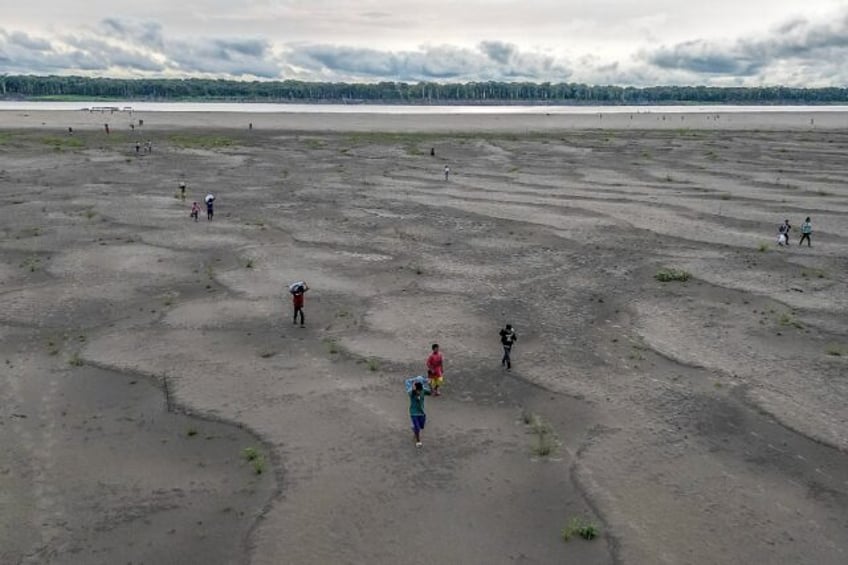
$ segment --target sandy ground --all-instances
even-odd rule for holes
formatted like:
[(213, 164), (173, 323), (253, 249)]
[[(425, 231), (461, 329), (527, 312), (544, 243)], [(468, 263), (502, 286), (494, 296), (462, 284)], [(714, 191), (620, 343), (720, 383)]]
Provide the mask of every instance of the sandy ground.
[[(637, 132), (605, 115), (604, 130), (484, 117), (146, 115), (143, 133), (116, 121), (110, 136), (90, 114), (57, 112), (34, 115), (0, 114), (1, 330), (0, 437), (6, 458), (0, 466), (0, 561), (16, 563), (668, 563), (844, 564), (848, 558), (848, 282), (848, 205), (845, 116), (743, 115), (697, 127), (645, 118)], [(447, 365), (446, 395), (429, 399), (423, 449), (413, 446), (401, 379), (420, 372), (431, 342), (442, 343)], [(291, 325), (286, 282), (307, 279), (306, 329)], [(497, 330), (508, 321), (519, 331), (513, 372), (501, 369)], [(598, 524), (599, 539), (562, 541), (561, 530), (576, 516)], [(188, 205), (210, 191), (218, 195), (215, 221), (189, 221)], [(786, 216), (797, 226), (788, 249), (774, 247), (776, 225)], [(552, 453), (542, 456), (529, 418), (550, 426)], [(797, 228), (807, 214), (814, 218), (813, 248), (797, 247)], [(690, 271), (690, 281), (661, 283), (653, 277), (662, 266)], [(267, 462), (260, 476), (241, 455), (255, 445)], [(133, 134), (154, 141), (153, 155), (135, 154)], [(189, 202), (174, 197), (182, 178), (189, 184)]]

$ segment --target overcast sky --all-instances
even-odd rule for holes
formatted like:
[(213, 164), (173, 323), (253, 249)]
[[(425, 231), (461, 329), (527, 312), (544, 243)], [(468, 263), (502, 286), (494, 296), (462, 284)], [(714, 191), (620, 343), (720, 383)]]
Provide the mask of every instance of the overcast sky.
[(848, 80), (848, 0), (714, 0), (702, 2), (679, 0), (322, 0), (4, 0), (0, 25), (0, 73), (240, 78), (368, 81), (390, 80), (419, 81), (519, 80), (634, 85), (670, 84), (844, 86)]

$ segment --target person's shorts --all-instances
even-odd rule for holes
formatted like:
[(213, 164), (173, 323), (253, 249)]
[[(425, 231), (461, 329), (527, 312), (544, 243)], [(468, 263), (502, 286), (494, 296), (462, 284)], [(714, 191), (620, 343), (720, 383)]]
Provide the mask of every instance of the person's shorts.
[(428, 377), (428, 378), (431, 388), (439, 387), (442, 386), (444, 380), (444, 376), (432, 376), (432, 375)]
[(411, 415), (412, 428), (414, 432), (419, 432), (424, 429), (426, 422), (426, 415)]

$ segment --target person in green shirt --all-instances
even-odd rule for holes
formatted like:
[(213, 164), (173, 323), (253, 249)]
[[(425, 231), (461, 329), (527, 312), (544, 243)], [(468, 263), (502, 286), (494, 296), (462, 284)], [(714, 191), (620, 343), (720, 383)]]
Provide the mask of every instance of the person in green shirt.
[(425, 390), (422, 382), (415, 382), (413, 389), (409, 392), (410, 402), (409, 410), (416, 446), (421, 448), (422, 444), (420, 434), (424, 428), (426, 423), (426, 415), (424, 411), (424, 396), (432, 394), (429, 390)]
[(798, 246), (802, 245), (805, 238), (808, 243), (808, 247), (811, 247), (811, 241), (810, 236), (812, 232), (812, 226), (810, 217), (807, 217), (805, 221), (801, 227), (801, 231), (802, 235)]

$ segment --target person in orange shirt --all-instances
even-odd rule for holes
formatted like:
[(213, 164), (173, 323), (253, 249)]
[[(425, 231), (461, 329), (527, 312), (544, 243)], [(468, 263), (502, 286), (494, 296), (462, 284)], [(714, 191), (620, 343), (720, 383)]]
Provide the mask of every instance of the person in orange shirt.
[(432, 344), (432, 352), (427, 359), (426, 363), (428, 372), (428, 378), (433, 396), (440, 396), (440, 388), (443, 383), (444, 378), (443, 361), (443, 357), (439, 350), (439, 344)]

